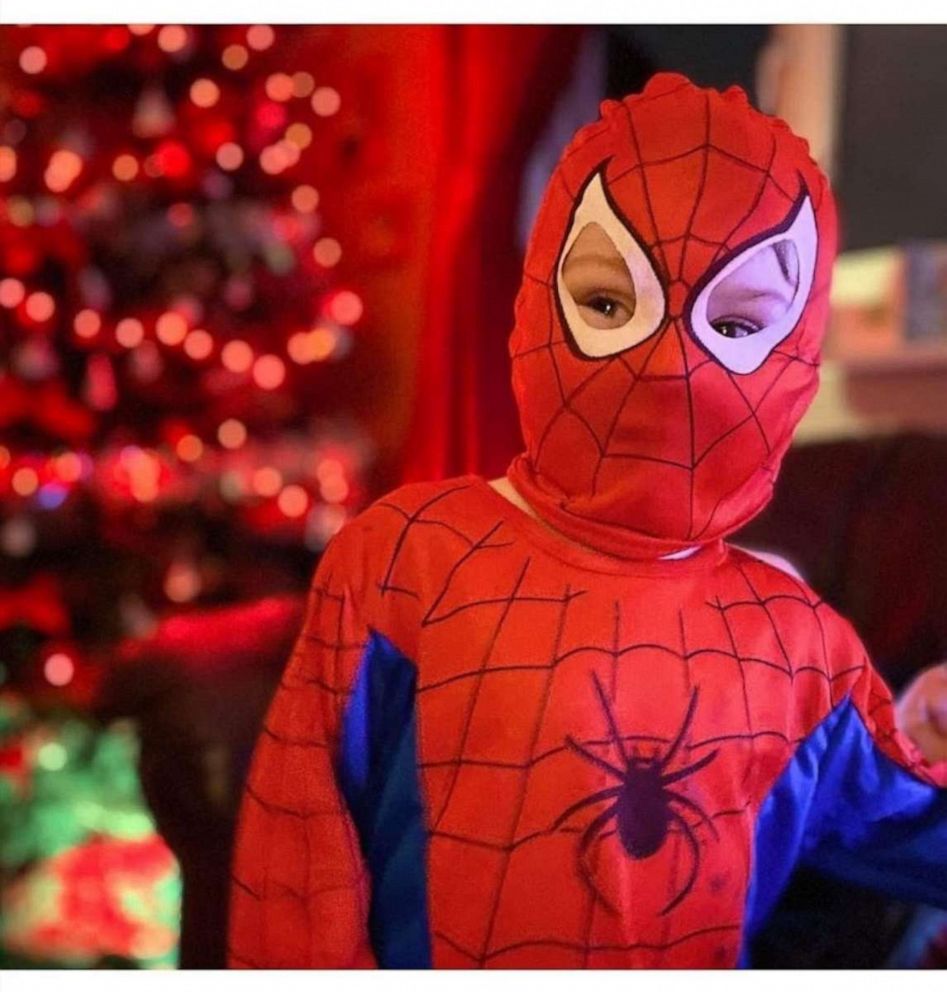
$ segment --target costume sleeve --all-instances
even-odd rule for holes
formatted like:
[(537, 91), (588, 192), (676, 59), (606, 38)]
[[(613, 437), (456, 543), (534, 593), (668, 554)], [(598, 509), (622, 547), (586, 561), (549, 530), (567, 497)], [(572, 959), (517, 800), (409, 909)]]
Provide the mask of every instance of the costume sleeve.
[(898, 899), (947, 907), (947, 762), (928, 766), (912, 743), (897, 730), (890, 691), (866, 658), (865, 666), (846, 699), (836, 708), (818, 768), (818, 782), (808, 820), (805, 861), (821, 870), (854, 883), (886, 891)]
[(291, 968), (343, 968), (375, 965), (368, 933), (369, 884), (356, 829), (340, 790), (336, 773), (346, 704), (370, 635), (359, 616), (349, 580), (352, 564), (338, 536), (327, 549), (313, 580), (303, 627), (265, 720), (251, 766), (238, 825), (231, 892), (229, 961), (232, 967)]

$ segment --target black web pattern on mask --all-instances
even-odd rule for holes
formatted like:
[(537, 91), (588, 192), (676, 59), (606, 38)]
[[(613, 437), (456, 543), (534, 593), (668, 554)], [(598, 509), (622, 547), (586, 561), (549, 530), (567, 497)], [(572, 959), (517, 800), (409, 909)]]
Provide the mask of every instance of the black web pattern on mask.
[[(743, 391), (739, 376), (724, 368), (729, 383), (747, 413), (698, 452), (696, 440), (691, 377), (707, 363), (718, 361), (709, 355), (688, 367), (684, 338), (687, 333), (679, 317), (671, 318), (655, 336), (623, 352), (592, 362), (589, 374), (567, 392), (559, 368), (557, 352), (570, 350), (567, 327), (556, 340), (557, 307), (555, 298), (558, 258), (544, 279), (526, 270), (525, 278), (544, 287), (549, 297), (546, 342), (513, 353), (513, 362), (538, 352), (546, 352), (555, 378), (561, 404), (542, 430), (533, 456), (539, 464), (546, 441), (561, 417), (571, 416), (581, 423), (597, 449), (597, 464), (591, 488), (596, 493), (600, 472), (606, 460), (647, 461), (671, 466), (688, 474), (690, 498), (688, 540), (701, 540), (713, 523), (719, 508), (741, 487), (722, 495), (701, 526), (694, 518), (694, 483), (696, 470), (721, 442), (751, 423), (768, 454), (773, 450), (773, 443), (760, 422), (759, 411), (784, 374), (794, 363), (813, 367), (819, 364), (783, 343), (772, 350), (764, 365), (775, 359), (784, 364), (755, 402)], [(682, 277), (688, 243), (697, 242), (715, 250), (708, 266), (741, 247), (732, 240), (756, 210), (768, 186), (778, 191), (790, 210), (796, 198), (778, 182), (771, 172), (778, 148), (776, 136), (771, 135), (771, 149), (766, 167), (751, 162), (711, 141), (709, 95), (705, 94), (703, 140), (679, 154), (643, 161), (631, 106), (622, 103), (638, 162), (608, 179), (613, 183), (634, 172), (640, 172), (651, 230), (658, 231), (648, 183), (648, 168), (701, 155), (701, 177), (684, 233), (665, 239), (649, 240), (636, 233), (654, 261), (660, 260), (666, 276), (666, 293), (676, 284), (685, 285)], [(690, 422), (690, 453), (686, 462), (645, 453), (615, 452), (609, 450), (623, 410), (632, 401), (639, 382), (682, 381), (686, 391)], [(750, 204), (721, 241), (698, 237), (692, 227), (706, 189), (708, 164), (711, 151), (739, 164), (758, 176), (758, 185)], [(600, 432), (576, 406), (576, 401), (591, 384), (618, 365), (628, 374), (628, 383), (601, 439)], [(649, 374), (650, 362), (666, 336), (673, 333), (681, 350), (683, 374)], [(684, 242), (676, 272), (672, 272), (667, 253), (668, 245)], [(809, 305), (828, 293), (828, 282), (811, 287)], [(554, 180), (561, 183), (571, 201), (578, 194), (566, 184), (561, 165), (554, 174)], [(636, 369), (630, 358), (631, 351), (637, 353), (647, 348), (641, 367)], [(580, 150), (584, 143), (570, 150), (566, 160)], [(658, 100), (682, 87), (649, 98)], [(820, 200), (812, 202), (817, 213), (821, 205)]]

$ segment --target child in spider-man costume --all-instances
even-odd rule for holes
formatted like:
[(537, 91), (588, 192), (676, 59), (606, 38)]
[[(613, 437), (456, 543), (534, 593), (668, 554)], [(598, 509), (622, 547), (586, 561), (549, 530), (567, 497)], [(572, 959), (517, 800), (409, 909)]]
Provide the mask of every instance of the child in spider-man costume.
[(741, 90), (701, 90), (680, 76), (660, 75), (640, 95), (603, 105), (602, 119), (577, 132), (549, 184), (527, 252), (510, 351), (526, 449), (493, 485), (475, 476), (402, 488), (374, 505), (333, 539), (315, 576), (305, 624), (264, 726), (244, 799), (232, 896), (231, 961), (243, 966), (672, 967), (733, 966), (799, 860), (914, 901), (947, 904), (947, 766), (929, 766), (895, 727), (890, 696), (850, 626), (797, 578), (723, 542), (765, 506), (794, 428), (814, 394), (837, 234), (828, 182), (786, 125), (752, 110)]

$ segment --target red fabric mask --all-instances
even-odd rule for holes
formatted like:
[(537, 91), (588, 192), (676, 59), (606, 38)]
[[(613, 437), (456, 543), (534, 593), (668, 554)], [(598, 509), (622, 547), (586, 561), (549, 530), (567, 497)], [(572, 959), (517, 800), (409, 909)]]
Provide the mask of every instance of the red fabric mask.
[[(508, 469), (511, 482), (544, 520), (568, 537), (604, 552), (628, 558), (653, 558), (715, 541), (744, 525), (766, 505), (792, 433), (815, 393), (836, 239), (835, 209), (826, 178), (809, 156), (808, 146), (780, 121), (751, 109), (743, 90), (702, 90), (678, 74), (654, 76), (642, 94), (602, 104), (602, 119), (581, 129), (565, 151), (548, 186), (528, 247), (511, 344), (514, 387), (527, 448)], [(601, 257), (603, 244), (627, 269), (622, 278), (633, 288), (623, 308), (595, 289), (583, 260), (590, 240)]]

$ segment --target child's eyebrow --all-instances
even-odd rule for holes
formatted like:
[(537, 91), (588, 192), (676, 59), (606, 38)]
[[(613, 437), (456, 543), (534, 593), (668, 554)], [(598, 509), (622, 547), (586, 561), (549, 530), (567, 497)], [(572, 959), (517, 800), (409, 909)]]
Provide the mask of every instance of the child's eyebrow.
[(590, 249), (586, 248), (575, 254), (570, 253), (566, 258), (565, 267), (574, 268), (578, 266), (592, 266), (608, 268), (623, 276), (629, 276), (629, 268), (616, 249), (614, 253), (605, 254), (599, 249)]
[[(781, 291), (777, 289), (762, 289), (758, 290), (748, 290), (742, 291), (738, 290), (734, 295), (742, 302), (750, 302), (762, 299), (770, 298), (781, 302), (786, 299), (786, 295)], [(787, 286), (794, 291), (792, 284), (787, 281)]]

